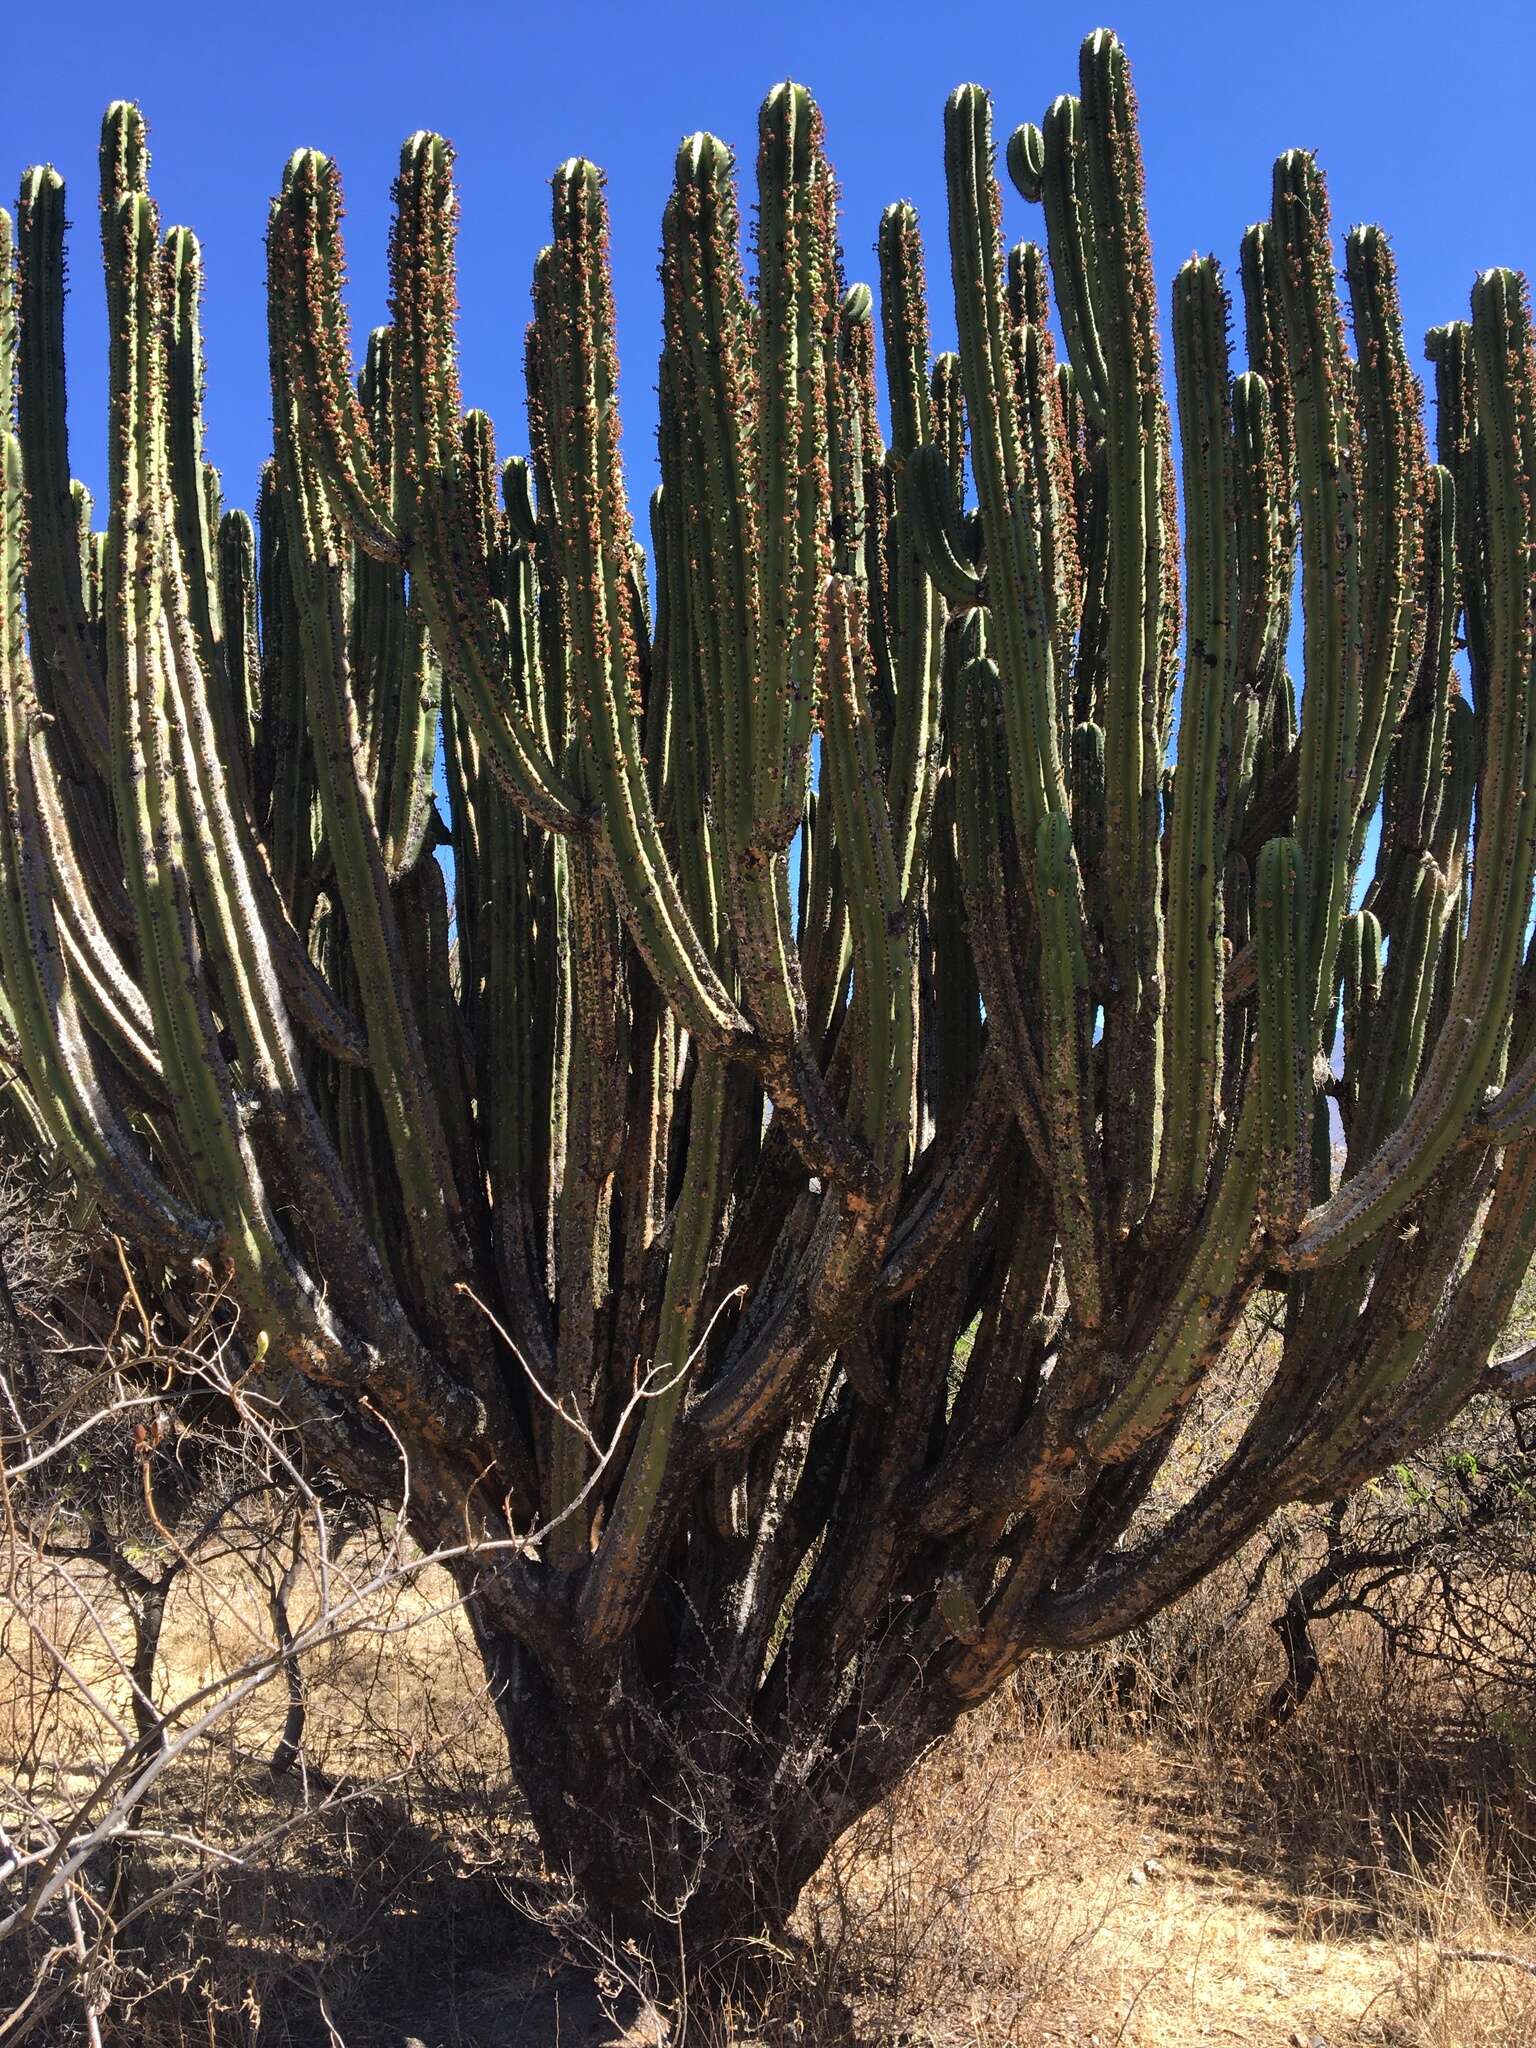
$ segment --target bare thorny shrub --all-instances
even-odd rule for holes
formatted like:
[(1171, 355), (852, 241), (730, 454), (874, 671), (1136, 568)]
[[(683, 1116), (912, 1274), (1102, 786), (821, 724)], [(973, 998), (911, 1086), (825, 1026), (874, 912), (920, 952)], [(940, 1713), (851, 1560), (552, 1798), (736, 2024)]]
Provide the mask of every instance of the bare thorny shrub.
[[(493, 1851), (473, 1839), (451, 1852), (416, 1823), (418, 1802), (442, 1794), (434, 1818), (457, 1803), (467, 1836), (489, 1827), (484, 1733), (493, 1723), (464, 1633), (430, 1628), (454, 1602), (441, 1572), (433, 1592), (396, 1519), (336, 1497), (310, 1478), (302, 1449), (247, 1366), (228, 1302), (210, 1285), (147, 1304), (107, 1241), (75, 1231), (61, 1205), (15, 1183), (0, 1194), (0, 1237), (7, 1280), (0, 1340), (0, 1467), (7, 1548), (0, 1598), (0, 2040), (179, 2041), (187, 2017), (200, 2013), (199, 2039), (255, 2037), (266, 1992), (296, 1982), (322, 2019), (350, 1960), (368, 1954), (367, 1923), (391, 1912), (392, 1884), (405, 1894)], [(418, 1669), (404, 1643), (418, 1629), (432, 1642)]]

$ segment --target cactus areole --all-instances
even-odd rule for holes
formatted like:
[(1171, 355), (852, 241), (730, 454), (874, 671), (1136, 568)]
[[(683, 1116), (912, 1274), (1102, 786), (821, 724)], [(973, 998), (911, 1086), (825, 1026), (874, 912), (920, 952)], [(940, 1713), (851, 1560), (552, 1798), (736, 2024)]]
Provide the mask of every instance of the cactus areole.
[[(781, 1924), (832, 1839), (1025, 1658), (1106, 1641), (1178, 1598), (1284, 1503), (1346, 1492), (1527, 1363), (1491, 1359), (1536, 1236), (1536, 1050), (1527, 944), (1536, 838), (1536, 347), (1522, 278), (1482, 274), (1465, 320), (1430, 333), (1440, 460), (1431, 462), (1385, 235), (1351, 230), (1339, 289), (1323, 175), (1303, 152), (1276, 163), (1271, 214), (1241, 244), (1242, 365), (1221, 267), (1195, 258), (1174, 279), (1165, 372), (1132, 88), (1121, 44), (1101, 31), (1082, 47), (1080, 83), (1002, 151), (1041, 239), (1005, 250), (991, 100), (967, 84), (944, 109), (948, 242), (960, 350), (931, 358), (918, 216), (886, 211), (873, 287), (845, 282), (820, 112), (803, 86), (777, 86), (759, 119), (755, 281), (744, 273), (738, 165), (712, 135), (684, 141), (664, 218), (659, 487), (637, 540), (621, 464), (606, 194), (594, 164), (561, 165), (526, 338), (529, 454), (504, 461), (456, 375), (453, 152), (430, 133), (405, 143), (395, 192), (390, 323), (350, 350), (337, 166), (312, 150), (288, 161), (268, 231), (273, 446), (252, 518), (228, 508), (202, 449), (199, 244), (157, 218), (141, 113), (115, 104), (102, 130), (100, 228), (110, 314), (110, 495), (103, 532), (69, 466), (63, 353), (64, 189), (51, 168), (27, 171), (0, 265), (5, 412), (0, 520), (0, 1041), (9, 1116), (92, 1197), (150, 1274), (204, 1260), (226, 1293), (225, 1340), (315, 1459), (356, 1489), (405, 1501), (418, 1540), (450, 1554), (545, 1851), (628, 1933), (681, 1913), (693, 1945)], [(1184, 1418), (1262, 1296), (1278, 1315), (1266, 1372), (1215, 1469), (1173, 1493)]]

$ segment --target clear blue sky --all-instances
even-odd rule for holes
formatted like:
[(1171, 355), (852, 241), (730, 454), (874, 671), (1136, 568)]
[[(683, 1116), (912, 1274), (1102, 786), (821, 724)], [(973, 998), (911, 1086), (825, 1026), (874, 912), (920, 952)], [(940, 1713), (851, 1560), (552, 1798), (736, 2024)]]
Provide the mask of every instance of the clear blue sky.
[[(844, 196), (843, 235), (850, 277), (869, 276), (878, 213), (894, 197), (914, 200), (926, 228), (937, 344), (950, 337), (941, 150), (942, 102), (955, 82), (977, 78), (994, 92), (1000, 135), (1075, 85), (1080, 38), (1106, 20), (1127, 42), (1140, 94), (1159, 293), (1191, 249), (1214, 249), (1232, 269), (1242, 228), (1267, 207), (1271, 160), (1288, 145), (1317, 149), (1331, 179), (1337, 222), (1379, 219), (1395, 237), (1412, 348), (1428, 323), (1462, 314), (1478, 267), (1536, 263), (1536, 166), (1530, 93), (1536, 70), (1536, 6), (1504, 0), (1291, 0), (1286, 7), (1122, 0), (1103, 16), (1061, 1), (979, 0), (967, 9), (778, 0), (650, 7), (570, 0), (529, 7), (332, 0), (231, 7), (166, 0), (12, 7), (0, 57), (0, 190), (9, 204), (24, 165), (48, 159), (67, 176), (75, 222), (70, 366), (74, 468), (98, 491), (103, 481), (105, 345), (94, 201), (96, 126), (111, 97), (139, 99), (150, 120), (154, 185), (164, 222), (194, 226), (206, 250), (210, 447), (232, 501), (250, 503), (268, 435), (261, 247), (267, 202), (292, 147), (315, 144), (338, 156), (345, 176), (355, 335), (384, 317), (388, 194), (400, 140), (416, 127), (437, 127), (457, 143), (464, 210), (461, 250), (462, 357), (466, 400), (493, 412), (504, 454), (521, 448), (521, 348), (531, 263), (548, 232), (548, 174), (564, 156), (587, 153), (609, 172), (629, 460), (637, 512), (651, 483), (659, 223), (677, 140), (699, 126), (723, 134), (751, 165), (758, 100), (777, 79), (792, 75), (818, 94)], [(1009, 234), (1038, 232), (1040, 216), (1009, 193)]]

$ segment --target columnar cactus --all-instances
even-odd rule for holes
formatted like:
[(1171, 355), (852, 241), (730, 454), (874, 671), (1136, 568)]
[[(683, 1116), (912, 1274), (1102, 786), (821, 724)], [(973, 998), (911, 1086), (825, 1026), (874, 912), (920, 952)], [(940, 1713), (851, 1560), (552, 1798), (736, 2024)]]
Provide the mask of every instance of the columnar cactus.
[[(1067, 1651), (1127, 1629), (1188, 1588), (1287, 1500), (1337, 1495), (1440, 1426), (1479, 1389), (1536, 1236), (1536, 1057), (1526, 945), (1536, 844), (1536, 348), (1524, 283), (1504, 270), (1477, 279), (1468, 322), (1432, 333), (1441, 461), (1430, 463), (1384, 235), (1349, 234), (1347, 331), (1320, 168), (1291, 152), (1242, 248), (1243, 369), (1220, 264), (1192, 259), (1171, 291), (1177, 477), (1132, 90), (1122, 47), (1103, 31), (1083, 45), (1080, 91), (1012, 135), (1006, 165), (1045, 235), (1005, 253), (989, 97), (960, 87), (943, 125), (959, 355), (931, 359), (918, 216), (899, 203), (879, 223), (877, 291), (845, 281), (820, 113), (803, 86), (776, 87), (760, 115), (755, 284), (744, 275), (736, 161), (714, 136), (685, 140), (663, 224), (660, 479), (642, 549), (624, 488), (604, 181), (583, 158), (559, 167), (527, 337), (530, 456), (499, 463), (490, 420), (462, 406), (455, 352), (453, 151), (436, 135), (406, 142), (396, 189), (391, 322), (350, 355), (336, 165), (300, 150), (272, 206), (268, 244), (274, 446), (251, 525), (203, 459), (198, 243), (158, 224), (138, 110), (114, 105), (102, 131), (101, 226), (112, 334), (108, 526), (70, 478), (62, 342), (64, 189), (49, 168), (26, 173), (15, 227), (1, 214), (0, 1027), (7, 1118), (69, 1171), (152, 1268), (201, 1258), (225, 1288), (227, 1334), (318, 1458), (357, 1488), (406, 1489), (417, 1535), (452, 1556), (543, 1838), (605, 1909), (635, 1925), (675, 1894), (703, 1936), (782, 1917), (833, 1835), (1030, 1651)], [(1162, 1484), (1187, 1411), (1262, 1290), (1282, 1311), (1272, 1373), (1220, 1468), (1171, 1508)]]

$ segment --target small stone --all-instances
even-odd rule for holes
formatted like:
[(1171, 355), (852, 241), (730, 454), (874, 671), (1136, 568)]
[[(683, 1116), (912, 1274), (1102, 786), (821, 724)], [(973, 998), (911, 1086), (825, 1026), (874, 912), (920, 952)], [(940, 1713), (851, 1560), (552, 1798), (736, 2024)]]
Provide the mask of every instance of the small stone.
[(1131, 1884), (1137, 1886), (1143, 1885), (1147, 1882), (1145, 1871), (1139, 1867), (1134, 1867), (1129, 1871), (1127, 1881)]
[(1166, 1879), (1169, 1874), (1166, 1864), (1159, 1857), (1154, 1856), (1146, 1858), (1142, 1867), (1147, 1877), (1159, 1880)]

